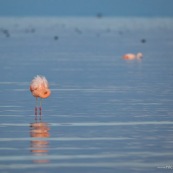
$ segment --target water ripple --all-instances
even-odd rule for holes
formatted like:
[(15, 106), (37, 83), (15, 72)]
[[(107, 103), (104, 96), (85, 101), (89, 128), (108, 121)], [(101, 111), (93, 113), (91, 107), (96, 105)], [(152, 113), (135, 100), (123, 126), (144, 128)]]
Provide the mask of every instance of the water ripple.
[[(63, 123), (47, 123), (51, 126), (130, 126), (147, 125), (172, 125), (173, 123), (173, 121), (143, 121), (139, 122), (73, 122), (73, 123), (71, 122), (67, 123), (69, 122)], [(1, 122), (0, 127), (3, 126), (3, 127), (6, 126), (28, 126), (28, 123), (2, 123)]]

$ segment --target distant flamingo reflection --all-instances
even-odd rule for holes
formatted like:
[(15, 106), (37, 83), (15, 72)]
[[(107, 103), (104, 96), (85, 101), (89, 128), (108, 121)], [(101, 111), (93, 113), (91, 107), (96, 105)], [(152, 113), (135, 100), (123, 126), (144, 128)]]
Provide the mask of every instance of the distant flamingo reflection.
[[(30, 86), (30, 90), (32, 94), (36, 99), (35, 114), (37, 117), (38, 113), (38, 109), (40, 110), (40, 118), (41, 120), (42, 110), (42, 99), (44, 99), (50, 96), (51, 92), (49, 88), (49, 84), (47, 80), (44, 76), (41, 76), (37, 75), (31, 82)], [(38, 98), (40, 98), (40, 106), (38, 107)]]
[(49, 132), (50, 128), (49, 128), (47, 123), (43, 122), (35, 122), (30, 124), (30, 128), (31, 144), (31, 151), (36, 157), (37, 155), (38, 156), (38, 160), (37, 157), (36, 158), (34, 161), (34, 162), (39, 163), (46, 163), (50, 161), (47, 159), (40, 159), (40, 156), (45, 156), (48, 152), (48, 147), (49, 143), (47, 138), (51, 137)]

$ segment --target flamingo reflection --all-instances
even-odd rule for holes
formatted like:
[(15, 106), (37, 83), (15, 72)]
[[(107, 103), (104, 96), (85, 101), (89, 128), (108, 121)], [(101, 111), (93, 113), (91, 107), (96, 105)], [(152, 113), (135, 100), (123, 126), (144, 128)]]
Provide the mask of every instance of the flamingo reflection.
[(39, 160), (40, 156), (44, 156), (47, 155), (48, 151), (48, 147), (49, 143), (47, 139), (48, 138), (50, 137), (50, 133), (49, 132), (50, 128), (49, 128), (47, 123), (41, 122), (35, 122), (30, 124), (30, 135), (32, 140), (31, 141), (31, 152), (36, 156), (38, 156), (38, 159), (34, 160), (34, 162), (39, 163), (46, 163), (50, 161), (46, 159), (40, 159)]

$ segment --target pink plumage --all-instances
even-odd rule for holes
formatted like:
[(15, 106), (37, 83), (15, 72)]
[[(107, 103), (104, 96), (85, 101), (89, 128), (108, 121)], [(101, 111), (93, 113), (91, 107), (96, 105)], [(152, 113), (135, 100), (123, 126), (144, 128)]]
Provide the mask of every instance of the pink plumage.
[(51, 92), (49, 88), (49, 84), (47, 80), (44, 76), (41, 76), (37, 75), (31, 82), (30, 86), (30, 90), (33, 96), (35, 97), (46, 98), (50, 96)]

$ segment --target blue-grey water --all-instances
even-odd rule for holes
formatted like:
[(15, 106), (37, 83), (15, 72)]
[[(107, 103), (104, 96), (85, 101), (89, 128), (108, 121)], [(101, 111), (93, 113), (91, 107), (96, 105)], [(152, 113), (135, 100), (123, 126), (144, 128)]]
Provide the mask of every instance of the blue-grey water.
[[(136, 18), (104, 18), (100, 19), (92, 18), (0, 18), (0, 145), (0, 172), (5, 173), (41, 173), (55, 172), (74, 173), (80, 172), (87, 173), (109, 173), (150, 172), (155, 173), (171, 171), (173, 167), (173, 20), (166, 18), (154, 18), (150, 19)], [(43, 101), (43, 111), (42, 120), (35, 120), (34, 110), (35, 104), (35, 99), (29, 91), (29, 83), (36, 74), (45, 75), (49, 81), (52, 95)], [(122, 59), (122, 54), (142, 52), (144, 56), (141, 61), (127, 61)]]

